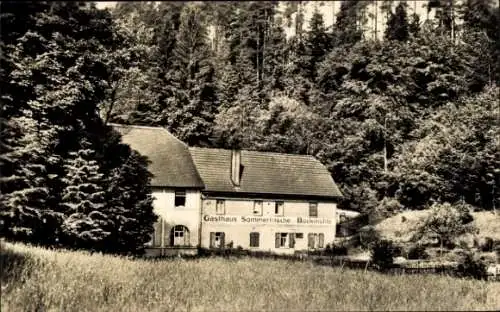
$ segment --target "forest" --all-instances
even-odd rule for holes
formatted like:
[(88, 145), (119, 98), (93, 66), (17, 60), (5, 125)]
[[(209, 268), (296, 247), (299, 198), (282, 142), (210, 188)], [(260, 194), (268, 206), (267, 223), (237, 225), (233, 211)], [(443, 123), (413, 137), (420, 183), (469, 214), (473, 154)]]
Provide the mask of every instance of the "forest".
[[(388, 18), (383, 38), (373, 38), (362, 31), (368, 1), (342, 1), (333, 26), (327, 27), (319, 9), (305, 22), (301, 1), (280, 3), (267, 1), (227, 2), (120, 2), (112, 9), (97, 9), (93, 2), (1, 2), (0, 83), (2, 104), (0, 154), (0, 228), (2, 237), (43, 245), (94, 249), (110, 252), (140, 252), (152, 233), (154, 217), (147, 159), (120, 141), (120, 135), (108, 125), (114, 123), (164, 127), (190, 146), (232, 148), (312, 155), (325, 164), (344, 195), (341, 207), (384, 218), (395, 211), (424, 209), (435, 203), (449, 203), (484, 210), (497, 210), (500, 198), (500, 88), (500, 11), (497, 2), (489, 0), (428, 0), (428, 9), (436, 11), (433, 19), (425, 20), (409, 11), (407, 2), (381, 1), (381, 6)], [(288, 37), (284, 29), (294, 24), (294, 34)]]

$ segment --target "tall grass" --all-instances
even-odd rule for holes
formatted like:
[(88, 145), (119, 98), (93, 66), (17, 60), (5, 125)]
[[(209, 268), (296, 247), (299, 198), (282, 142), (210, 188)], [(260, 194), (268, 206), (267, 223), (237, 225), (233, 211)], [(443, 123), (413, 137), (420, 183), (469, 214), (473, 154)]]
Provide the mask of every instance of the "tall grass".
[(11, 243), (2, 245), (2, 290), (1, 311), (8, 311), (247, 311), (322, 311), (343, 310), (491, 310), (500, 308), (500, 283), (466, 280), (437, 276), (388, 276), (372, 272), (353, 271), (282, 260), (242, 259), (235, 260), (216, 258), (189, 260), (135, 260), (82, 252), (54, 251)]

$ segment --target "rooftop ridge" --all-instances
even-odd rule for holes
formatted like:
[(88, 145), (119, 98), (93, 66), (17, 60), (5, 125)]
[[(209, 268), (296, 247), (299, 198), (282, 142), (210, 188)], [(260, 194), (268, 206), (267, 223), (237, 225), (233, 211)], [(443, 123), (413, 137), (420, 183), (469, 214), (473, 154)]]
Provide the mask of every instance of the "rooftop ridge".
[(160, 126), (151, 126), (133, 125), (129, 125), (113, 123), (108, 123), (107, 125), (114, 127), (136, 128), (141, 129), (147, 129), (154, 130), (165, 131), (166, 132), (176, 140), (183, 144), (185, 146), (189, 148), (189, 145), (188, 145), (183, 141), (178, 138), (173, 134), (165, 128)]
[[(313, 155), (303, 154), (283, 153), (278, 152), (260, 151), (253, 150), (241, 149), (241, 151), (246, 152), (263, 154), (272, 155), (277, 155), (290, 156), (307, 158), (311, 158), (315, 160), (318, 160)], [(189, 146), (189, 149), (195, 149), (214, 150), (218, 150), (231, 151), (231, 149), (221, 148), (203, 147)]]
[(163, 129), (166, 130), (165, 128), (158, 126), (151, 126), (133, 125), (124, 124), (112, 123), (107, 123), (107, 125), (115, 127), (122, 127), (139, 128), (146, 129), (159, 130)]

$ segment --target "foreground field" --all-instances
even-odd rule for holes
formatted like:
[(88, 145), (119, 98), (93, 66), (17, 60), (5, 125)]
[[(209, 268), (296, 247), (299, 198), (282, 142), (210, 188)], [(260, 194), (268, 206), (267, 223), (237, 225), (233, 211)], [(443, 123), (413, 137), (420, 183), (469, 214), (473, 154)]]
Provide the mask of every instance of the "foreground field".
[(16, 244), (2, 244), (2, 290), (1, 311), (166, 311), (258, 311), (407, 310), (493, 310), (500, 308), (500, 283), (491, 283), (436, 276), (387, 276), (373, 272), (351, 271), (281, 260), (240, 259), (232, 260), (217, 258), (210, 259), (145, 261), (77, 252), (53, 251)]

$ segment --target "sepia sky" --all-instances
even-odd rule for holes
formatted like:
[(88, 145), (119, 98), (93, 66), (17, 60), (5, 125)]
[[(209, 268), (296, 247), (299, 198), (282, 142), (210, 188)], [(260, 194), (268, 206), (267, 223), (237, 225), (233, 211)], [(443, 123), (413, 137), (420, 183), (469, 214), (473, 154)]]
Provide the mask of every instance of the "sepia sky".
[[(308, 21), (314, 12), (315, 6), (322, 13), (325, 22), (325, 26), (331, 26), (334, 22), (334, 17), (340, 7), (341, 1), (310, 1), (305, 4), (304, 10), (305, 12), (305, 27), (307, 30)], [(377, 11), (377, 24), (375, 28), (375, 19), (373, 18), (369, 18), (365, 26), (366, 31), (364, 35), (371, 36), (375, 35), (375, 29), (377, 30), (377, 35), (380, 39), (383, 35), (386, 24), (386, 19), (380, 8), (381, 1), (372, 1), (366, 12), (368, 16), (374, 16)], [(421, 23), (427, 19), (432, 19), (434, 12), (427, 13), (426, 5), (429, 0), (408, 0), (408, 13), (409, 15), (415, 12), (420, 16)], [(97, 8), (111, 8), (115, 6), (117, 2), (115, 1), (101, 1), (97, 2)], [(288, 37), (292, 36), (294, 31), (294, 27), (285, 27), (285, 31)], [(279, 10), (284, 8), (284, 2), (282, 1), (280, 5)], [(399, 1), (395, 1), (393, 6), (396, 6)], [(497, 6), (500, 0), (496, 0)], [(323, 5), (319, 6), (321, 2)], [(457, 0), (458, 3), (461, 0)]]

